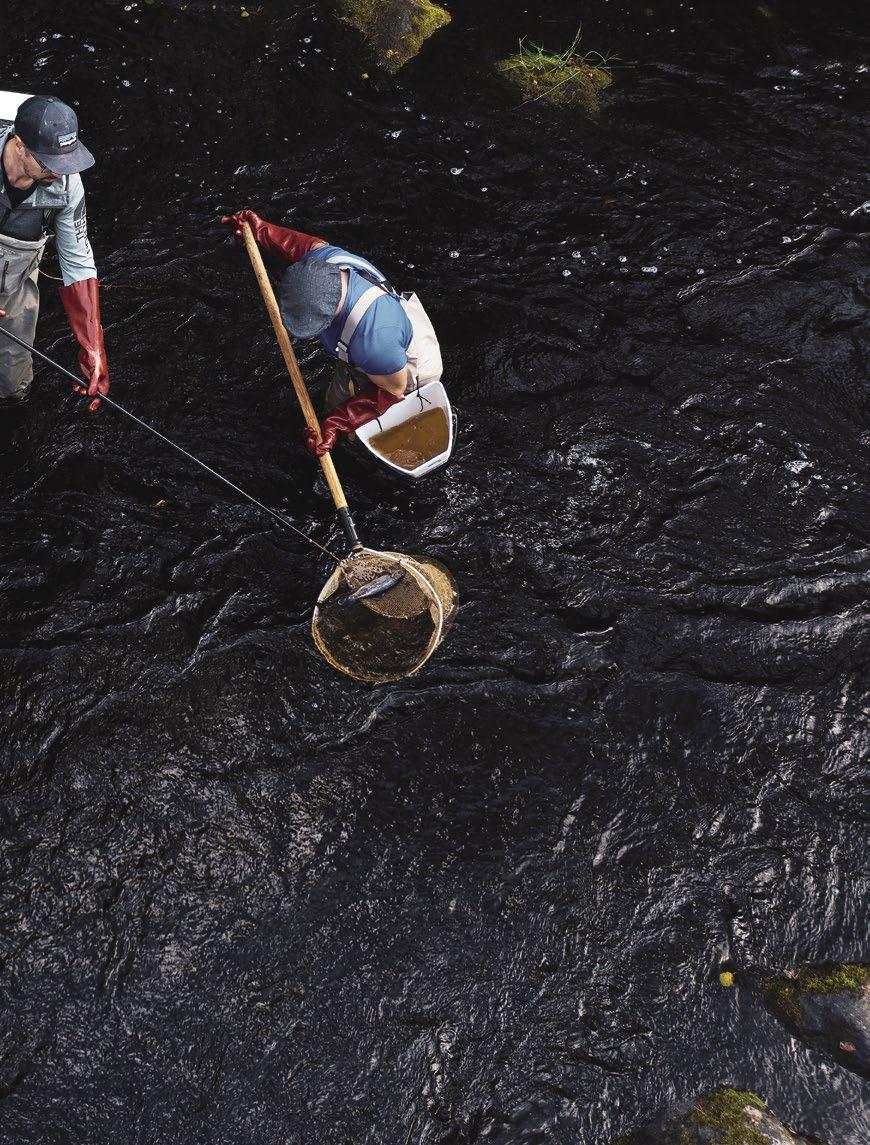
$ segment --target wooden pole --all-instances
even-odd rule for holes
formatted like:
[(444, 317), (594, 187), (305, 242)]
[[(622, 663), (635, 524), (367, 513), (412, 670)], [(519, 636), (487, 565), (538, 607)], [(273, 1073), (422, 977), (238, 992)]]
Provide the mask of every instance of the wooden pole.
[[(278, 304), (258, 247), (248, 222), (243, 222), (242, 226), (245, 244), (298, 400), (308, 426), (315, 431), (318, 443), (322, 440), (320, 425), (287, 332), (282, 321)], [(326, 453), (319, 459), (336, 508), (342, 516), (348, 512), (347, 501), (330, 454)]]

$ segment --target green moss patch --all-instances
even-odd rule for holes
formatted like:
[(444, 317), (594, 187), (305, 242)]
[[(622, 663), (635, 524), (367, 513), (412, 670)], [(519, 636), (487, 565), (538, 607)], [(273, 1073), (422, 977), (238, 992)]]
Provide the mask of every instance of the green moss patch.
[(337, 10), (340, 17), (363, 35), (380, 66), (390, 73), (395, 73), (419, 52), (424, 42), (437, 30), (450, 22), (451, 16), (445, 9), (429, 0), (337, 0)]
[(825, 966), (803, 968), (798, 973), (797, 980), (804, 992), (829, 993), (844, 991), (859, 993), (870, 980), (870, 967), (860, 964), (832, 964)]
[[(694, 1106), (684, 1119), (677, 1138), (681, 1145), (695, 1145), (700, 1140), (712, 1140), (717, 1145), (767, 1145), (768, 1138), (756, 1128), (746, 1110), (748, 1106), (766, 1112), (766, 1103), (753, 1092), (722, 1088), (698, 1099)], [(710, 1130), (716, 1135), (711, 1138), (709, 1134), (700, 1135), (699, 1130)]]
[(847, 991), (859, 994), (870, 980), (870, 969), (867, 965), (853, 964), (825, 964), (802, 967), (791, 974), (779, 976), (764, 985), (765, 998), (771, 1008), (795, 1024), (799, 1024), (801, 1016), (800, 999), (806, 993), (827, 994)]
[(578, 55), (579, 30), (570, 47), (560, 54), (547, 53), (541, 46), (521, 40), (516, 54), (495, 63), (497, 73), (519, 91), (526, 101), (539, 101), (560, 109), (577, 108), (594, 117), (600, 110), (600, 95), (612, 82), (612, 74), (606, 57), (594, 52)]
[(619, 1139), (612, 1145), (649, 1145), (653, 1141), (661, 1145), (769, 1145), (769, 1135), (764, 1131), (765, 1127), (776, 1123), (771, 1119), (764, 1101), (755, 1093), (723, 1087), (699, 1097), (663, 1119), (657, 1126), (637, 1130)]

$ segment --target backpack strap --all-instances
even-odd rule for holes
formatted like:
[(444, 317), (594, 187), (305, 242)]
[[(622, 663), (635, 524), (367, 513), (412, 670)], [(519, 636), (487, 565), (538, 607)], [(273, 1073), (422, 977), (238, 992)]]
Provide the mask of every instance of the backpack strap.
[(336, 346), (336, 353), (341, 361), (352, 366), (349, 356), (348, 349), (351, 340), (363, 317), (370, 307), (382, 296), (384, 289), (381, 283), (372, 286), (361, 295), (351, 310), (345, 322)]

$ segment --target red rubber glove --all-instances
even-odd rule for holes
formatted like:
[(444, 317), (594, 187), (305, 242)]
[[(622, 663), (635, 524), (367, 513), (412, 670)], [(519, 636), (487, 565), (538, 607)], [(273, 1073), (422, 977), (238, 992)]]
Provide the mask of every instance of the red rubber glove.
[(332, 449), (336, 442), (339, 433), (350, 433), (383, 414), (390, 407), (403, 399), (394, 395), (370, 382), (356, 395), (341, 403), (321, 421), (321, 431), (322, 441), (318, 443), (313, 429), (307, 425), (303, 431), (303, 438), (306, 446), (312, 454), (321, 457)]
[(88, 386), (73, 387), (74, 391), (93, 398), (88, 407), (90, 411), (98, 410), (100, 403), (100, 394), (108, 394), (110, 386), (101, 321), (97, 278), (89, 278), (61, 288), (59, 293), (71, 328), (81, 348), (78, 355), (79, 368)]
[(295, 263), (317, 244), (325, 243), (325, 240), (297, 231), (269, 223), (259, 217), (253, 210), (244, 209), (234, 214), (221, 217), (222, 224), (233, 224), (235, 238), (239, 244), (244, 245), (242, 225), (247, 222), (251, 228), (256, 242), (263, 251), (286, 264)]

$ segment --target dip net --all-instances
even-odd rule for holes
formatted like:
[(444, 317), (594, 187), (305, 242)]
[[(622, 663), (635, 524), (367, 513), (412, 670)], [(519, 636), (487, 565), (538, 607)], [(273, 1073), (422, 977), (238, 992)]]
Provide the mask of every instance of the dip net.
[(364, 548), (350, 555), (330, 576), (318, 598), (312, 622), (313, 639), (320, 652), (333, 667), (359, 680), (371, 683), (392, 682), (417, 671), (429, 659), (448, 631), (458, 606), (455, 581), (445, 566), (429, 556), (411, 556), (395, 552), (381, 552)]

